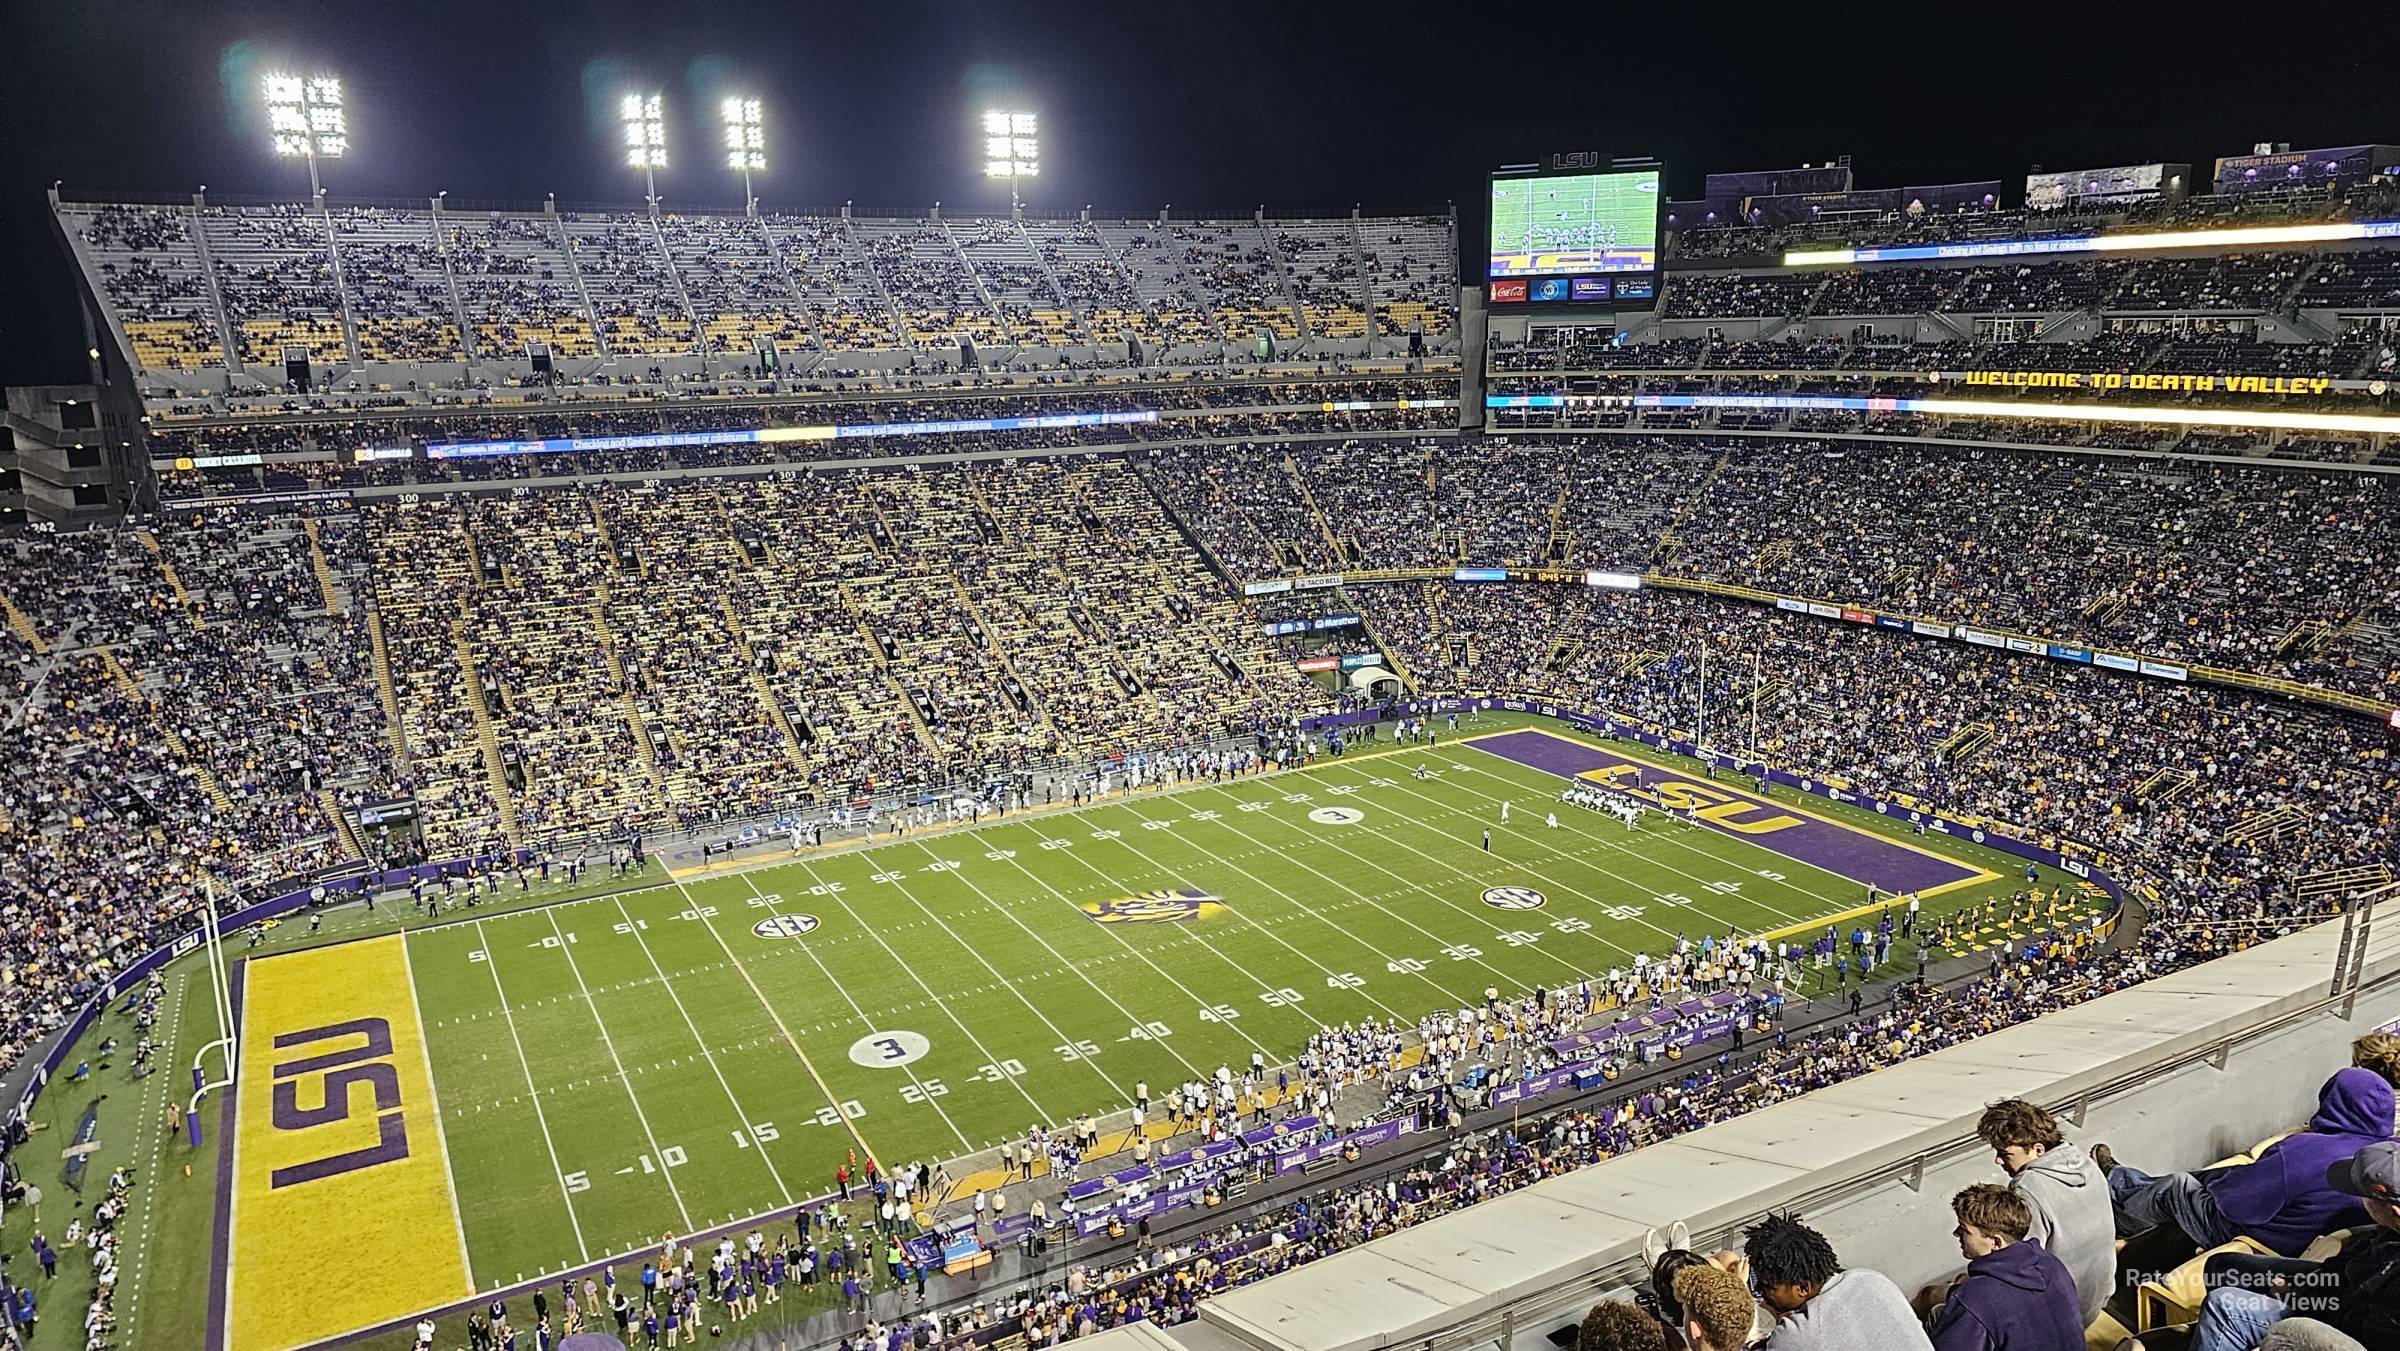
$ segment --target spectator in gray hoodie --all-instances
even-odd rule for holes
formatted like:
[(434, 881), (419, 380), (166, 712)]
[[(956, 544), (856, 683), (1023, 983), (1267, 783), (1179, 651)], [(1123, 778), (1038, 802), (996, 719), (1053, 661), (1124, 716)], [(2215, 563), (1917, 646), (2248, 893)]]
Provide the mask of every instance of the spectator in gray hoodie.
[(1776, 1330), (1760, 1347), (1774, 1351), (1932, 1351), (1931, 1342), (1900, 1289), (1886, 1275), (1870, 1270), (1844, 1270), (1823, 1235), (1792, 1217), (1771, 1215), (1745, 1231), (1744, 1259), (1754, 1289), (1778, 1318)]
[(2096, 1319), (2115, 1289), (2117, 1280), (2114, 1215), (2105, 1177), (2081, 1146), (2066, 1142), (2056, 1120), (2045, 1109), (2024, 1100), (2014, 1099), (1991, 1104), (1978, 1122), (1977, 1132), (2012, 1179), (2011, 1189), (2027, 1202), (2033, 1217), (2026, 1237), (2056, 1256), (2073, 1277), (2085, 1325)]

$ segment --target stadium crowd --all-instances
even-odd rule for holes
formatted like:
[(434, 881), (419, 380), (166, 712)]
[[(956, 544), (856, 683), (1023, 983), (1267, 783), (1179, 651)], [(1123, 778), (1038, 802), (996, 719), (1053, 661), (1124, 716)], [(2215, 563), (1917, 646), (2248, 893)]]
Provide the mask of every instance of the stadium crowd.
[(1447, 444), (1385, 441), (1288, 447), (1281, 455), (1244, 455), (1205, 447), (1158, 449), (1142, 462), (1158, 492), (1234, 575), (1247, 579), (1371, 568), (1447, 568), (1458, 564), (1611, 568), (1717, 582), (2135, 651), (2148, 657), (2258, 671), (2388, 700), (2400, 689), (2393, 620), (2400, 615), (2400, 487), (2384, 476), (1944, 448), (1813, 441), (1530, 437)]

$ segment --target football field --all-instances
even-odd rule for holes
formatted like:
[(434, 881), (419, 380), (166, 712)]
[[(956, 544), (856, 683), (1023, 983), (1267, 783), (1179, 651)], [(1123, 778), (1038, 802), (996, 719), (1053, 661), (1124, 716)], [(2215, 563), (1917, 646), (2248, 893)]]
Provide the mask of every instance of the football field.
[[(250, 960), (243, 969), (243, 1060), (220, 1254), (228, 1342), (237, 1348), (297, 1346), (624, 1255), (824, 1195), (846, 1161), (950, 1160), (953, 1177), (972, 1179), (975, 1155), (1038, 1124), (1124, 1110), (1145, 1081), (1155, 1098), (1222, 1065), (1286, 1064), (1317, 1028), (1370, 1018), (1404, 1023), (1501, 993), (1567, 985), (1704, 933), (1809, 934), (1863, 902), (1867, 883), (1926, 895), (1929, 914), (2021, 884), (2021, 865), (1954, 839), (1923, 848), (1779, 792), (1770, 800), (1543, 730), (1509, 730), (1450, 744), (1323, 761), (1312, 769), (1116, 798), (1079, 811), (1015, 814), (991, 824), (507, 913), (469, 912), (409, 931)], [(1697, 824), (1650, 815), (1641, 829), (1557, 798), (1579, 776), (1698, 806)], [(296, 1261), (344, 1297), (303, 1302), (281, 1296)]]
[(1621, 173), (1497, 180), (1492, 183), (1489, 274), (1494, 277), (1572, 272), (1648, 271), (1655, 267), (1660, 202), (1658, 177), (1653, 173)]

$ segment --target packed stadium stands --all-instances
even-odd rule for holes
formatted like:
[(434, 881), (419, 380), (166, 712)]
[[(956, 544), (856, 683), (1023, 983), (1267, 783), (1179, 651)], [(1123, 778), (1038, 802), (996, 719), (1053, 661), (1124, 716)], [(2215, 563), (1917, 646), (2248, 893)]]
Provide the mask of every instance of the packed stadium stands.
[[(1961, 371), (2293, 376), (2340, 382), (2321, 407), (2382, 408), (2399, 338), (2400, 251), (2262, 251), (1994, 265), (1783, 270), (1773, 255), (1794, 245), (2004, 238), (2161, 222), (1981, 212), (1861, 226), (1683, 230), (1659, 317), (1637, 332), (1494, 336), (1469, 373), (1449, 219), (974, 219), (62, 202), (59, 222), (151, 408), (161, 510), (104, 530), (0, 539), (0, 909), (30, 922), (9, 937), (0, 1063), (14, 1062), (134, 955), (185, 931), (205, 895), (364, 867), (747, 824), (1034, 772), (1085, 773), (1136, 754), (1269, 737), (1362, 696), (1302, 673), (1249, 591), (1322, 580), (1322, 609), (1349, 609), (1412, 697), (1550, 699), (2003, 832), (2103, 866), (2136, 895), (2128, 934), (2032, 929), (1981, 977), (1924, 986), (1679, 1079), (1446, 1139), (1443, 1164), (1123, 1253), (924, 1327), (904, 1311), (869, 1340), (1006, 1348), (1188, 1317), (1212, 1295), (1522, 1187), (2250, 946), (2338, 913), (2400, 868), (2393, 730), (2376, 719), (2400, 698), (2400, 487), (2387, 438), (1819, 411), (1633, 408), (1635, 393), (1897, 394)], [(1954, 640), (1961, 624), (2174, 664), (2165, 679)], [(1043, 426), (710, 444), (707, 433), (1023, 418)], [(658, 444), (446, 457), (443, 442), (648, 435)], [(2174, 222), (2293, 220), (2325, 204), (2186, 208)], [(1484, 390), (1591, 400), (1463, 418), (1457, 402)], [(1789, 611), (1794, 601), (1932, 621), (1941, 637)], [(370, 835), (356, 809), (391, 798), (415, 804), (415, 839)], [(1381, 1110), (1447, 1109), (1462, 1056)], [(1589, 568), (1645, 577), (1633, 594), (1572, 584)], [(1556, 572), (1543, 580), (1453, 581), (1462, 566)], [(1105, 412), (1155, 419), (1079, 427), (1057, 419)], [(297, 354), (320, 368), (305, 392), (284, 377)], [(2190, 406), (2192, 390), (2106, 395)]]
[[(956, 362), (964, 340), (987, 366), (1090, 360), (1098, 343), (1122, 362), (1127, 337), (1182, 365), (1255, 357), (1257, 334), (1324, 355), (1398, 351), (1417, 333), (1436, 351), (1455, 350), (1455, 246), (1447, 218), (1185, 221), (893, 218), (653, 212), (478, 211), (294, 204), (176, 206), (60, 201), (59, 220), (149, 394), (237, 398), (293, 393), (284, 362), (299, 351), (313, 364), (309, 393), (359, 395), (388, 389), (736, 378)], [(775, 344), (777, 371), (761, 367), (761, 344)], [(234, 382), (195, 380), (199, 372), (231, 370)], [(536, 382), (536, 348), (554, 365)]]

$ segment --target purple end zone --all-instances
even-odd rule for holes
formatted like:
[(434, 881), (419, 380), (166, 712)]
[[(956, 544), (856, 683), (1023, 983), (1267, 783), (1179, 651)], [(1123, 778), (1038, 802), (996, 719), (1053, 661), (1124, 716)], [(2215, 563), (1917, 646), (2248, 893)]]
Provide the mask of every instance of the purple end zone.
[(1748, 804), (1756, 810), (1741, 813), (1746, 823), (1777, 815), (1792, 823), (1770, 831), (1750, 834), (1702, 817), (1702, 825), (1809, 865), (1893, 893), (1920, 892), (1980, 876), (1977, 869), (1809, 815), (1784, 810), (1784, 804), (1633, 759), (1534, 729), (1482, 737), (1464, 745), (1571, 780), (1591, 770), (1623, 766), (1639, 768), (1645, 790), (1663, 781), (1690, 784), (1732, 802)]

